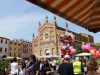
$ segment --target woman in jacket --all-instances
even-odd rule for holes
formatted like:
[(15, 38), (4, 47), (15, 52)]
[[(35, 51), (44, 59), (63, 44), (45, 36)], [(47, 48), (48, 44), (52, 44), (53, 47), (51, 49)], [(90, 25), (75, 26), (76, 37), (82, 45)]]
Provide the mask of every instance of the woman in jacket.
[(91, 61), (90, 59), (90, 62), (87, 66), (87, 72), (88, 70), (87, 75), (99, 75), (96, 70), (98, 70), (98, 66), (96, 61), (94, 60), (96, 59), (92, 59)]
[(43, 62), (42, 70), (41, 71), (42, 75), (51, 75), (51, 74), (53, 71), (47, 59), (46, 58)]

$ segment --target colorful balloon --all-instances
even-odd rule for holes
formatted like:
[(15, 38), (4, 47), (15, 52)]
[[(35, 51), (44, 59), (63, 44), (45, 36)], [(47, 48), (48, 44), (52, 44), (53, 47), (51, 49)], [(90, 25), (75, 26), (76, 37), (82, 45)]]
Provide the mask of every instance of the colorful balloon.
[(98, 50), (100, 53), (100, 48)]
[(70, 50), (73, 49), (73, 46), (70, 46), (69, 48)]
[(70, 47), (74, 45), (73, 44), (75, 41), (75, 36), (71, 33), (67, 32), (64, 34), (59, 36), (59, 40), (61, 41), (61, 47), (62, 45), (61, 50), (61, 54), (66, 55), (64, 54), (68, 54), (68, 53), (72, 55), (73, 54), (77, 51), (72, 47)]
[(69, 53), (71, 55), (75, 53), (76, 51), (76, 49), (72, 48), (70, 48)]
[(90, 43), (88, 43), (85, 45), (83, 41), (82, 46), (82, 50), (89, 51), (91, 50), (91, 47)]
[(94, 50), (90, 50), (90, 54), (93, 55), (95, 54), (95, 51)]
[(85, 45), (82, 45), (81, 49), (82, 47), (82, 50), (86, 50)]
[(63, 50), (66, 50), (66, 46), (64, 44), (62, 47)]
[(71, 52), (74, 53), (77, 51), (75, 49), (71, 49)]
[(91, 47), (90, 43), (88, 43), (85, 45), (85, 49), (89, 51), (90, 51)]
[(96, 51), (96, 55), (99, 55), (99, 51)]
[(66, 54), (66, 51), (62, 49), (61, 50), (61, 54), (64, 55)]

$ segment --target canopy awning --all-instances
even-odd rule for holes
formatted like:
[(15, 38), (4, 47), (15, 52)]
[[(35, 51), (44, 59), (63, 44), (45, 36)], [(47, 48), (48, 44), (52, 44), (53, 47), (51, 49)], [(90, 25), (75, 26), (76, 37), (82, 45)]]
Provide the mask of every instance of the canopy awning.
[(42, 56), (37, 56), (40, 58), (57, 58), (61, 56), (56, 55), (44, 55)]
[(75, 55), (76, 56), (90, 56), (92, 54), (88, 53), (82, 53)]
[(27, 0), (30, 1), (32, 3), (33, 3), (47, 10), (49, 10), (49, 11), (54, 13), (60, 16), (65, 19), (77, 24), (78, 25), (87, 29), (90, 31), (95, 32), (99, 32), (100, 30), (100, 0)]

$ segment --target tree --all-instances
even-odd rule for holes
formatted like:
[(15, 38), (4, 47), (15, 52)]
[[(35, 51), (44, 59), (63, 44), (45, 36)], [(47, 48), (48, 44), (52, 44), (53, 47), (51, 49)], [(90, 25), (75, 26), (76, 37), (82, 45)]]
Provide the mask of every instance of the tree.
[(79, 42), (75, 42), (74, 44), (76, 51), (75, 55), (76, 54), (78, 54), (83, 52), (81, 48), (81, 43)]

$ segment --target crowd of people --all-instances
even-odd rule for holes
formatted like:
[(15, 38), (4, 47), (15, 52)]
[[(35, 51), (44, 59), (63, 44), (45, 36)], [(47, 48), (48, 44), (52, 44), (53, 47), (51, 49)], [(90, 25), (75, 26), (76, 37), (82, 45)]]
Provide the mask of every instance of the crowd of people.
[(28, 58), (30, 59), (25, 59), (21, 61), (19, 61), (15, 58), (8, 64), (10, 65), (5, 68), (5, 75), (99, 75), (97, 72), (98, 67), (99, 67), (95, 59), (90, 59), (90, 61), (86, 62), (88, 61), (84, 59), (84, 60), (78, 57), (75, 57), (75, 59), (72, 59), (69, 55), (65, 55), (61, 60), (61, 63), (58, 64), (60, 65), (56, 64), (58, 62), (54, 59), (49, 60), (44, 58), (38, 59), (37, 59), (35, 55), (32, 55)]
[(63, 59), (62, 58), (62, 62), (59, 66), (58, 71), (59, 75), (100, 75), (98, 72), (97, 74), (97, 71), (99, 67), (99, 65), (98, 65), (96, 60), (92, 58), (93, 59), (88, 60), (84, 59), (83, 60), (81, 56), (81, 58), (77, 57), (76, 56), (74, 61), (74, 59), (70, 59), (70, 56), (69, 55), (65, 55)]
[(29, 59), (20, 60), (19, 62), (15, 57), (12, 61), (11, 59), (11, 61), (7, 67), (5, 69), (5, 75), (55, 75), (56, 67), (56, 60), (52, 59), (49, 61), (49, 60), (44, 58), (38, 59), (37, 59), (35, 55), (31, 55), (29, 58)]

